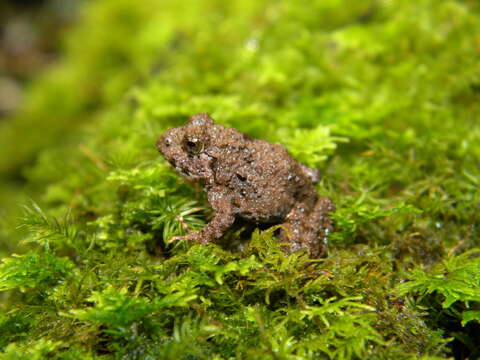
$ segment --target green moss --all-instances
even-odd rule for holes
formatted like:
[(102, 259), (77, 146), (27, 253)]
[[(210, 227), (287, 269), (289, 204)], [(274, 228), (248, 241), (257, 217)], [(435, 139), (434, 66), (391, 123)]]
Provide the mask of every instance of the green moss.
[[(480, 194), (479, 64), (480, 9), (477, 3), (457, 0), (381, 1), (320, 0), (316, 1), (152, 1), (109, 0), (84, 3), (81, 22), (66, 35), (64, 59), (33, 82), (21, 112), (1, 124), (0, 198), (5, 209), (0, 225), (0, 247), (5, 255), (0, 266), (0, 358), (211, 359), (430, 359), (478, 357), (480, 291), (477, 277), (480, 231), (477, 218)], [(317, 190), (337, 203), (335, 232), (330, 235), (329, 257), (310, 261), (303, 252), (286, 256), (276, 242), (273, 229), (250, 233), (244, 228), (232, 230), (219, 243), (206, 246), (167, 242), (171, 237), (203, 226), (212, 214), (201, 191), (174, 173), (154, 148), (156, 138), (168, 128), (178, 126), (196, 112), (209, 112), (218, 122), (263, 139), (284, 144), (296, 158), (321, 170), (323, 176)], [(13, 220), (27, 197), (33, 198), (17, 222)]]
[(73, 268), (73, 264), (67, 259), (60, 259), (55, 257), (50, 253), (40, 254), (28, 253), (24, 255), (13, 255), (13, 257), (4, 259), (0, 267), (0, 280), (1, 282), (0, 291), (15, 289), (23, 290), (36, 287), (40, 285), (51, 285), (51, 282), (64, 278), (67, 273)]

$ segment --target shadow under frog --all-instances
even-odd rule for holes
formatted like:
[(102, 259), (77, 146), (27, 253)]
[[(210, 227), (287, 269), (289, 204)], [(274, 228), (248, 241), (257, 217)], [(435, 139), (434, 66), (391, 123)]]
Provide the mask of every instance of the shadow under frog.
[(221, 237), (238, 219), (257, 224), (282, 224), (279, 237), (285, 251), (290, 252), (305, 249), (311, 257), (320, 257), (327, 253), (327, 235), (332, 229), (332, 222), (328, 214), (336, 209), (333, 203), (328, 197), (319, 197), (314, 186), (319, 180), (319, 172), (293, 159), (284, 146), (257, 139), (253, 139), (235, 129), (216, 124), (207, 113), (192, 115), (186, 125), (168, 130), (157, 140), (157, 148), (178, 173), (190, 180), (200, 182), (207, 194), (207, 198), (214, 211), (214, 218), (201, 230), (172, 238), (171, 241), (182, 240), (194, 241), (204, 244)]

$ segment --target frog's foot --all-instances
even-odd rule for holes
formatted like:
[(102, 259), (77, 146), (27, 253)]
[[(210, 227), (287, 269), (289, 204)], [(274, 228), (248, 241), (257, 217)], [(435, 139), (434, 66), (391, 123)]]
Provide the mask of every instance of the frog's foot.
[[(234, 214), (229, 211), (224, 210), (231, 210), (228, 208), (222, 208), (223, 212), (216, 214), (212, 220), (199, 231), (195, 232), (189, 232), (185, 235), (181, 236), (176, 236), (172, 238), (168, 241), (170, 243), (175, 241), (182, 240), (197, 242), (201, 244), (206, 244), (212, 241), (221, 237), (224, 233), (233, 223), (235, 219)], [(225, 198), (220, 199), (225, 201)], [(213, 203), (216, 205), (219, 203)]]
[(207, 244), (209, 241), (203, 237), (202, 236), (201, 232), (191, 232), (187, 234), (182, 236), (175, 236), (169, 239), (167, 243), (172, 243), (178, 241), (186, 241), (197, 242), (201, 244)]

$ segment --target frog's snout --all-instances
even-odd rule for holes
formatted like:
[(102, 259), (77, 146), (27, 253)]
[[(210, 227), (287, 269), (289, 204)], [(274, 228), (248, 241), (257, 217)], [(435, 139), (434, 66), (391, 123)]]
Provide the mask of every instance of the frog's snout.
[(162, 146), (162, 136), (161, 136), (157, 139), (156, 143), (156, 147), (159, 152), (161, 152)]
[(164, 134), (157, 139), (156, 146), (158, 151), (162, 153), (164, 153), (164, 151), (172, 145), (172, 141), (171, 137), (165, 134)]

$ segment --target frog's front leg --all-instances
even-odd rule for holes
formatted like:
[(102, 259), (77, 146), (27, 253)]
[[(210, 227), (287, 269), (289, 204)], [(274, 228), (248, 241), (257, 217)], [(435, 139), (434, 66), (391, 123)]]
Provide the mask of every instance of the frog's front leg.
[(193, 241), (198, 242), (202, 244), (206, 244), (221, 237), (225, 232), (235, 221), (235, 216), (234, 214), (230, 196), (226, 192), (221, 189), (214, 189), (208, 193), (208, 199), (215, 213), (214, 218), (199, 231), (189, 233), (183, 236), (175, 236), (168, 241), (172, 242), (180, 240)]

